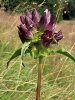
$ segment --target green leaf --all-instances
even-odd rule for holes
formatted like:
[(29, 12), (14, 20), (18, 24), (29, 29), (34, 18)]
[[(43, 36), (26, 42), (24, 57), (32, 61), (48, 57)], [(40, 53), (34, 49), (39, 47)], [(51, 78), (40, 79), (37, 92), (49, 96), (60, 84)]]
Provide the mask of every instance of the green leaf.
[(75, 62), (75, 58), (67, 51), (63, 48), (53, 51), (56, 53), (59, 53), (65, 55), (66, 56)]
[(21, 51), (21, 59), (23, 62), (23, 56), (28, 48), (31, 42), (32, 41), (26, 41), (23, 45)]
[(7, 63), (7, 68), (9, 64), (11, 60), (12, 60), (18, 56), (22, 55), (21, 54), (21, 48), (15, 51), (15, 52), (11, 57)]
[(61, 48), (56, 50), (54, 49), (51, 50), (49, 49), (44, 50), (46, 49), (43, 50), (43, 48), (40, 52), (39, 56), (45, 57), (53, 53), (59, 53), (66, 56), (75, 62), (75, 58), (67, 51), (63, 48)]

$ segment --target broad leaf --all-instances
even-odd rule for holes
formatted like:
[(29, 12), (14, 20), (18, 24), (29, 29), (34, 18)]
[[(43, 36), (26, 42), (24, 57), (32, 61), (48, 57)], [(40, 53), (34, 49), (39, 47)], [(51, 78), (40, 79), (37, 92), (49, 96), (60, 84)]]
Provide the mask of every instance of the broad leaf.
[(48, 49), (44, 50), (46, 49), (43, 49), (40, 51), (39, 56), (45, 57), (53, 53), (59, 53), (66, 56), (75, 62), (75, 58), (67, 51), (63, 48), (61, 48), (56, 50), (54, 49), (52, 50)]
[(15, 52), (11, 57), (7, 63), (7, 68), (9, 64), (11, 60), (12, 60), (18, 56), (22, 55), (21, 54), (21, 48), (16, 51)]
[(59, 53), (65, 55), (66, 56), (75, 62), (75, 58), (67, 51), (63, 48), (53, 51), (56, 53)]

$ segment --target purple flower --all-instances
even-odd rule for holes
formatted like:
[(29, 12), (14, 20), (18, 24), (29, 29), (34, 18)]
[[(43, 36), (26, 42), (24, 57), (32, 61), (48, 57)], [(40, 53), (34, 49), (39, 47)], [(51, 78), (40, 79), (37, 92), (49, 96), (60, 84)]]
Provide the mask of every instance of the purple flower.
[[(53, 44), (57, 44), (55, 43), (57, 42), (63, 38), (62, 32), (60, 30), (57, 34), (56, 32), (55, 29), (56, 31), (56, 26), (54, 24), (56, 21), (56, 16), (52, 17), (51, 16), (50, 10), (49, 12), (47, 8), (43, 13), (41, 17), (39, 17), (39, 15), (36, 9), (34, 8), (31, 14), (28, 9), (27, 11), (26, 9), (25, 17), (21, 16), (20, 15), (20, 19), (22, 23), (22, 24), (18, 26), (19, 31), (18, 31), (20, 39), (21, 39), (22, 43), (23, 43), (28, 39), (34, 39), (35, 40), (37, 38), (39, 39), (37, 40), (41, 39), (42, 45), (44, 47), (48, 47)], [(40, 35), (42, 37), (38, 38)], [(35, 35), (35, 33), (37, 34), (39, 35)]]
[[(24, 43), (26, 39), (32, 39), (33, 38), (33, 34), (30, 32), (32, 31), (30, 31), (26, 28), (25, 24), (20, 24), (22, 25), (18, 26), (19, 32), (19, 36), (22, 42)], [(22, 39), (23, 39), (23, 40), (22, 41)], [(25, 39), (25, 40), (24, 41), (24, 39)]]
[(60, 30), (58, 33), (54, 33), (54, 31), (51, 31), (48, 30), (44, 31), (44, 32), (41, 37), (42, 41), (42, 46), (45, 47), (49, 47), (51, 45), (55, 44), (60, 40), (63, 38), (62, 32)]
[(44, 32), (41, 37), (42, 41), (43, 48), (44, 47), (48, 47), (53, 40), (53, 35), (52, 31), (47, 30), (45, 31)]
[(54, 24), (56, 21), (56, 17), (55, 15), (52, 19), (50, 16), (50, 19), (48, 23), (46, 24), (44, 33), (42, 34), (41, 38), (42, 42), (42, 46), (45, 47), (49, 47), (51, 45), (55, 44), (60, 40), (63, 38), (62, 32), (60, 30), (57, 34), (56, 31), (55, 33), (56, 27)]
[(18, 32), (20, 38), (23, 44), (27, 39), (33, 39), (33, 35), (35, 31), (36, 33), (36, 28), (35, 30), (36, 25), (39, 21), (40, 19), (37, 11), (35, 10), (37, 9), (33, 9), (32, 14), (31, 14), (27, 9), (25, 14), (27, 15), (25, 17), (21, 16), (20, 15), (20, 19), (22, 23), (22, 24), (18, 26), (19, 31)]

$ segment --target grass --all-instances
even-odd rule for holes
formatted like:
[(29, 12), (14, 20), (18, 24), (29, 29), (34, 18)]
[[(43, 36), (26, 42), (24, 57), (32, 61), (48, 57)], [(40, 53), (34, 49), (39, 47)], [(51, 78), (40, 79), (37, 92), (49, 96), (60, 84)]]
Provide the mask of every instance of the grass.
[[(5, 13), (2, 11), (0, 11), (1, 18), (0, 19), (0, 100), (35, 100), (36, 93), (37, 77), (37, 73), (38, 59), (36, 60), (26, 55), (25, 56), (24, 58), (26, 67), (21, 66), (20, 57), (16, 58), (10, 63), (9, 68), (6, 68), (6, 65), (8, 60), (15, 51), (17, 49), (23, 45), (19, 39), (17, 32), (17, 27), (15, 26), (19, 25), (19, 15), (14, 14)], [(75, 63), (71, 60), (70, 59), (59, 54), (52, 54), (44, 59), (44, 67), (42, 79), (42, 85), (41, 90), (42, 100), (75, 100)], [(59, 43), (59, 47), (63, 47), (69, 51), (74, 57), (75, 55), (75, 20), (71, 21), (62, 21), (61, 23), (57, 24), (57, 29), (59, 30), (61, 29), (64, 35), (64, 37)]]

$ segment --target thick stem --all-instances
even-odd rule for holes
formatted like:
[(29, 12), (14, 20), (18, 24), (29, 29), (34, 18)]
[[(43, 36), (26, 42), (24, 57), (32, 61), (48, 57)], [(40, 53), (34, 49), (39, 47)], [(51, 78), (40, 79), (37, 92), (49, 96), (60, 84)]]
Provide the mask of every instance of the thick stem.
[(42, 66), (43, 68), (42, 63), (42, 59), (44, 58), (40, 57), (39, 60), (38, 73), (38, 78), (37, 85), (36, 96), (36, 100), (41, 100), (40, 94), (41, 94), (40, 90), (41, 92), (41, 84), (42, 72), (42, 68), (43, 70)]

